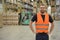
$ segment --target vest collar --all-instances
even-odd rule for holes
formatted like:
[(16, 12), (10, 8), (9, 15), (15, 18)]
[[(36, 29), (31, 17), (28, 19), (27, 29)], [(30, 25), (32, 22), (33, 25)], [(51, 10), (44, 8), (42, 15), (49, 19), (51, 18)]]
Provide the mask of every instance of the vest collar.
[(46, 13), (45, 11), (44, 14), (42, 14), (40, 11), (39, 14), (43, 15), (47, 14)]

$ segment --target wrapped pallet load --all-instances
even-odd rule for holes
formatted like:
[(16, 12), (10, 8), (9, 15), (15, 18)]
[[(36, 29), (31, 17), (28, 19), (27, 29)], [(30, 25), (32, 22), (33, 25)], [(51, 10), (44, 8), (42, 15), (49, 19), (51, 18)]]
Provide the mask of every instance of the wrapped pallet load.
[(4, 15), (4, 20), (3, 21), (4, 25), (18, 25), (18, 13), (10, 11), (8, 12), (6, 12), (8, 13)]

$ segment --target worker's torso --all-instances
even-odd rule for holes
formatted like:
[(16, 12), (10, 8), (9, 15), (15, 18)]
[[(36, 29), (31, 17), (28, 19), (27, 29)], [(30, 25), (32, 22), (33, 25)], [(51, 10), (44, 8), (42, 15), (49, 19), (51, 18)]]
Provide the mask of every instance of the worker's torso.
[[(35, 22), (36, 26), (36, 32), (41, 33), (46, 32), (44, 33), (48, 33), (49, 21), (49, 15), (46, 13), (44, 13), (44, 18), (42, 18), (41, 13), (37, 13), (37, 22)], [(43, 21), (43, 19), (44, 19), (44, 20)]]

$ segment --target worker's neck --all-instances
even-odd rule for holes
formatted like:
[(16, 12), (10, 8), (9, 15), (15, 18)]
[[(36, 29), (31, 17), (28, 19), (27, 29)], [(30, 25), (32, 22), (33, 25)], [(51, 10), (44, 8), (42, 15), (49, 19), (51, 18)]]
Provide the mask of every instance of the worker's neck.
[(41, 12), (41, 15), (44, 15), (45, 12)]

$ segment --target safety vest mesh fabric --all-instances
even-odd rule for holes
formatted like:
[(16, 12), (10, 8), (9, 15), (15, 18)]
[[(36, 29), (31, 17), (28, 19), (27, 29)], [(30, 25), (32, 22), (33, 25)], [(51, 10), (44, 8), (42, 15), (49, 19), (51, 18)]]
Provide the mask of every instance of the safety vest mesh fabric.
[(40, 12), (38, 13), (37, 14), (37, 22), (35, 22), (36, 28), (36, 32), (38, 33), (42, 33), (43, 32), (48, 33), (49, 21), (49, 15), (46, 13), (44, 13), (45, 17), (44, 22), (43, 20)]

